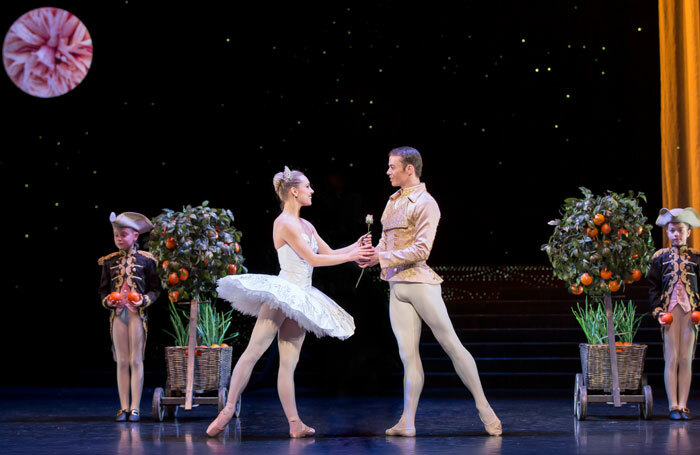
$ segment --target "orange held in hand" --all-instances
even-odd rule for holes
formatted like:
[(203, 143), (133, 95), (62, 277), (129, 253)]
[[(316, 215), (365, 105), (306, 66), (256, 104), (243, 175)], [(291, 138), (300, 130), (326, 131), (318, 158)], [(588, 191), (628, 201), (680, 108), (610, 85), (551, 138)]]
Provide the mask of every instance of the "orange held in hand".
[(586, 286), (590, 285), (593, 281), (593, 278), (587, 273), (585, 273), (581, 275), (580, 280), (581, 283)]
[(663, 313), (659, 318), (659, 319), (662, 323), (666, 325), (670, 325), (673, 321), (673, 318), (671, 314), (669, 313)]
[(599, 213), (595, 215), (593, 220), (594, 224), (598, 226), (602, 225), (605, 221), (605, 217), (600, 213)]
[(137, 292), (133, 291), (128, 294), (128, 299), (131, 303), (135, 303), (139, 302), (142, 298), (141, 294)]
[(700, 311), (693, 311), (691, 314), (691, 319), (694, 324), (700, 324)]
[(117, 302), (121, 300), (121, 295), (120, 293), (115, 291), (115, 292), (110, 293), (108, 299), (112, 302)]

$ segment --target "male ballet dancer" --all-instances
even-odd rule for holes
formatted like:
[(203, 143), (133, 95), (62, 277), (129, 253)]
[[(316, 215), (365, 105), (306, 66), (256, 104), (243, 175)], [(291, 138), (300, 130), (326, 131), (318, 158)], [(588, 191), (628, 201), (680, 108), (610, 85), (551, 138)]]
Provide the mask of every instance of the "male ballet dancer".
[(474, 397), (479, 415), (489, 435), (498, 436), (502, 433), (501, 423), (490, 406), (484, 394), (474, 360), (456, 335), (441, 295), (441, 279), (426, 263), (432, 248), (440, 216), (440, 211), (437, 203), (420, 180), (422, 169), (422, 157), (416, 149), (409, 147), (399, 147), (390, 151), (387, 174), (393, 186), (401, 189), (390, 197), (381, 219), (383, 231), (372, 260), (359, 265), (366, 268), (380, 263), (382, 279), (390, 283), (390, 316), (392, 328), (398, 344), (399, 353), (404, 366), (404, 407), (402, 415), (397, 424), (386, 431), (386, 435), (414, 437), (416, 433), (415, 415), (424, 380), (424, 376), (419, 351), (419, 342), (421, 331), (421, 319), (427, 323), (435, 337), (452, 361), (458, 375)]

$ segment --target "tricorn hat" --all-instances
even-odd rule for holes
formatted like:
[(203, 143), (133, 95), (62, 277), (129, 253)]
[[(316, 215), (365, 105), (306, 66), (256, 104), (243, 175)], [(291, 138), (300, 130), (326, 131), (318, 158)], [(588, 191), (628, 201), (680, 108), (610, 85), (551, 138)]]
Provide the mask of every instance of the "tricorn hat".
[(691, 228), (700, 227), (700, 215), (696, 210), (691, 207), (688, 207), (684, 209), (678, 208), (670, 209), (663, 208), (659, 211), (659, 215), (656, 221), (656, 225), (664, 227), (670, 223), (680, 223), (680, 222), (688, 224)]
[(153, 228), (151, 221), (145, 216), (139, 213), (133, 212), (123, 212), (117, 216), (113, 211), (110, 215), (109, 219), (114, 227), (127, 227), (135, 230), (141, 234), (151, 231)]

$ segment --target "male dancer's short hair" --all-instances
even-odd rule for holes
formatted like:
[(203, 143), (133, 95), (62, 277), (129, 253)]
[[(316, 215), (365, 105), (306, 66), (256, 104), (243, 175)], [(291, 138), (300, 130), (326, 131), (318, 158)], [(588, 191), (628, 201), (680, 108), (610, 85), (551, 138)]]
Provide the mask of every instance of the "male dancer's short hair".
[(405, 146), (401, 146), (393, 149), (389, 152), (389, 156), (400, 156), (404, 170), (408, 164), (413, 166), (415, 171), (415, 175), (420, 179), (422, 172), (422, 158), (418, 150), (412, 147)]

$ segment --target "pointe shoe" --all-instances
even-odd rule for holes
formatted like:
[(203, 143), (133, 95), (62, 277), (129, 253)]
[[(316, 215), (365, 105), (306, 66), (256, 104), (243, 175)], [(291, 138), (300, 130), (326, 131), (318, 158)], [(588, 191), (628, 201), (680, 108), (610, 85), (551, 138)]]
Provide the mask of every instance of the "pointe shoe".
[(386, 430), (385, 433), (388, 436), (415, 437), (416, 435), (416, 430), (414, 427), (398, 428), (396, 426)]
[(315, 435), (315, 429), (312, 428), (302, 423), (302, 428), (300, 431), (294, 432), (290, 431), (289, 433), (290, 437), (295, 439), (300, 438), (310, 437), (314, 435)]
[(217, 417), (209, 426), (206, 431), (207, 435), (214, 437), (224, 430), (232, 418), (234, 413), (234, 408), (224, 407)]
[(493, 420), (487, 424), (479, 412), (479, 417), (483, 424), (487, 433), (491, 436), (502, 436), (502, 426), (501, 422), (495, 414), (493, 416)]

